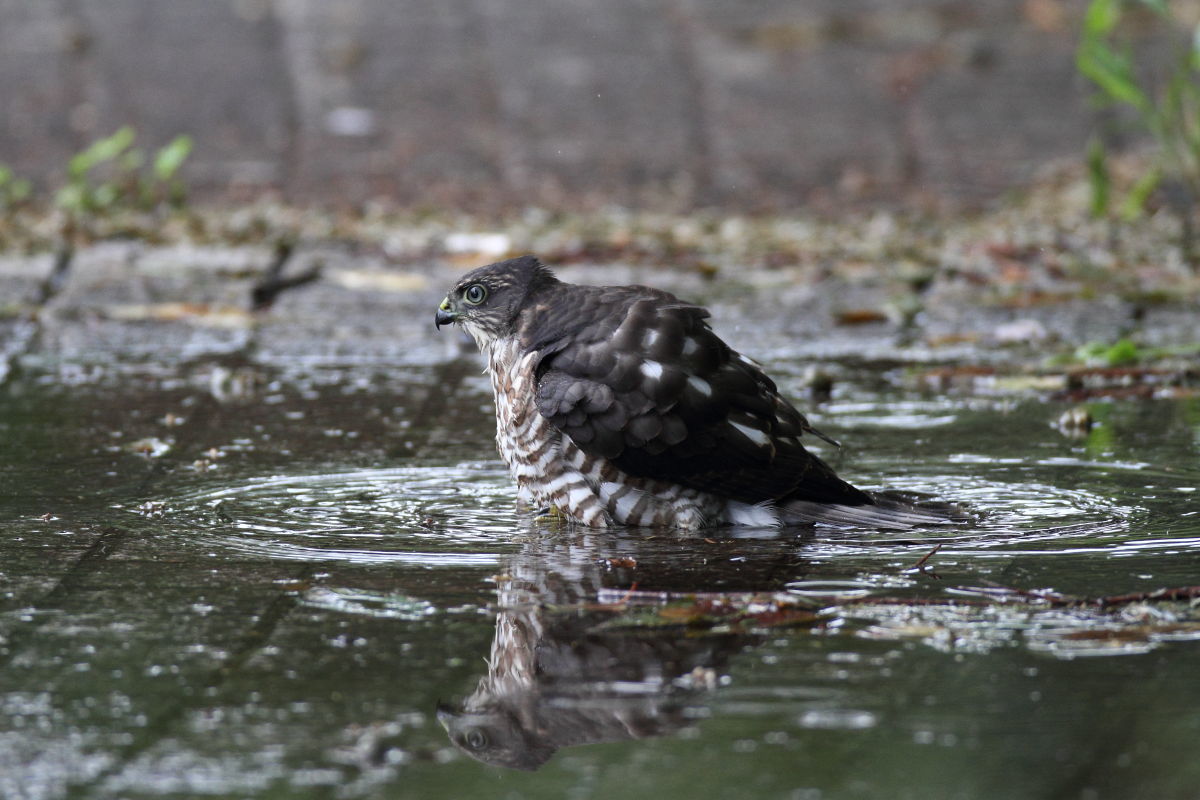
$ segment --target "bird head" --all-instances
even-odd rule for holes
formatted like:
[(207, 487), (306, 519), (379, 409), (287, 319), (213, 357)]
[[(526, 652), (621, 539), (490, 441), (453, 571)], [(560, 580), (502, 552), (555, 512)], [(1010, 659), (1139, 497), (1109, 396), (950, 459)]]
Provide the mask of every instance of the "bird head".
[(435, 325), (438, 329), (445, 324), (460, 324), (475, 340), (481, 349), (498, 339), (512, 334), (518, 316), (530, 292), (550, 282), (557, 282), (553, 275), (534, 256), (525, 256), (484, 266), (469, 272), (460, 279), (441, 302), (435, 314)]
[(483, 763), (528, 771), (539, 769), (556, 751), (557, 747), (546, 739), (543, 732), (524, 729), (516, 711), (499, 706), (472, 711), (460, 710), (450, 705), (439, 702), (436, 717), (458, 750)]

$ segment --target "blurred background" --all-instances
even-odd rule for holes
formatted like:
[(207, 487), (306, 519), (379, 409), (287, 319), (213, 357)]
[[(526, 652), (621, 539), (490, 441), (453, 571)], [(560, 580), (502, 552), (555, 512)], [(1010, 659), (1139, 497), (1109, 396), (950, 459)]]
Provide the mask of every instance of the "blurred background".
[(551, 4), (518, 0), (213, 0), (167, 3), (156, 0), (0, 0), (0, 161), (38, 186), (61, 184), (71, 155), (122, 126), (133, 126), (143, 147), (156, 148), (185, 133), (196, 145), (182, 173), (193, 196), (239, 199), (271, 191), (290, 201), (352, 202), (387, 196), (405, 205), (455, 206), (478, 211), (538, 204), (581, 209), (608, 202), (660, 208), (734, 207), (746, 210), (898, 203), (973, 208), (1069, 159), (1077, 163), (1103, 112), (1088, 102), (1094, 89), (1075, 67), (1075, 52), (1086, 0), (761, 0), (733, 3), (717, 0), (562, 0)]

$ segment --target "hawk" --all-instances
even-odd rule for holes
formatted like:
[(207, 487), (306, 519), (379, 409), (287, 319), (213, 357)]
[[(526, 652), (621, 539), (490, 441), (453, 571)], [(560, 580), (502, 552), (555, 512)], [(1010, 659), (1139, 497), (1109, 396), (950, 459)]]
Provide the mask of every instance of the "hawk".
[(561, 281), (535, 257), (525, 256), (480, 267), (463, 276), (437, 307), (435, 326), (456, 323), (472, 336), (486, 358), (495, 398), (498, 449), (516, 482), (520, 499), (538, 508), (550, 508), (583, 525), (597, 528), (618, 525), (693, 529), (713, 525), (776, 526), (818, 520), (898, 527), (929, 521), (924, 515), (878, 504), (872, 497), (838, 477), (832, 468), (803, 446), (805, 436), (825, 438), (783, 397), (759, 365), (733, 350), (709, 328), (707, 311), (664, 291), (643, 286), (581, 286)]

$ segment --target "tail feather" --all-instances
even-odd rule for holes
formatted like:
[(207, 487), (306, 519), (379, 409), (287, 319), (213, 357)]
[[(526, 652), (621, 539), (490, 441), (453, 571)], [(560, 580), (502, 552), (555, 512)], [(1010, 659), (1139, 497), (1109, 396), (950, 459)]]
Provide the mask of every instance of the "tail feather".
[(791, 500), (780, 506), (779, 513), (784, 524), (825, 524), (840, 527), (852, 527), (894, 530), (908, 530), (930, 526), (941, 526), (968, 521), (969, 517), (963, 509), (946, 503), (929, 503), (919, 504), (884, 493), (870, 493), (870, 503), (859, 505), (850, 505), (821, 503), (805, 500)]

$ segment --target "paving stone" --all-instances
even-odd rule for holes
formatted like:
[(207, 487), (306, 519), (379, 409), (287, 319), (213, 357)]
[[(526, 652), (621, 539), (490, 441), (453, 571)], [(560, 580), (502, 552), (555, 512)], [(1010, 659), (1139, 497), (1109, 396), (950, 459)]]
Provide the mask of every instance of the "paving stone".
[(20, 173), (60, 182), (66, 159), (88, 142), (130, 123), (149, 149), (187, 132), (197, 143), (184, 175), (199, 195), (273, 187), (304, 201), (359, 200), (384, 194), (414, 206), (470, 206), (493, 211), (534, 204), (580, 207), (604, 202), (715, 205), (733, 208), (889, 201), (914, 196), (981, 203), (1022, 182), (1044, 164), (1076, 157), (1098, 118), (1072, 60), (1085, 0), (892, 0), (730, 3), (708, 0), (534, 3), (527, 0), (416, 2), (412, 0), (288, 0), (164, 5), (154, 0), (103, 0), (80, 4), (0, 1), (0, 73), (0, 152)]

